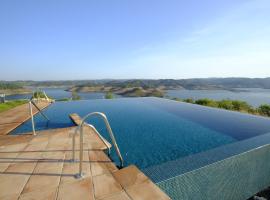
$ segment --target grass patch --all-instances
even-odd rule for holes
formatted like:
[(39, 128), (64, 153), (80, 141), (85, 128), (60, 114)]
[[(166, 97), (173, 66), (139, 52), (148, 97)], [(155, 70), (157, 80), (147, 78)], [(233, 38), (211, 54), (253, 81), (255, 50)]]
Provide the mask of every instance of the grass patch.
[(28, 102), (28, 100), (15, 100), (13, 101), (9, 101), (4, 103), (0, 103), (0, 112), (2, 112), (10, 109), (20, 105), (24, 104)]

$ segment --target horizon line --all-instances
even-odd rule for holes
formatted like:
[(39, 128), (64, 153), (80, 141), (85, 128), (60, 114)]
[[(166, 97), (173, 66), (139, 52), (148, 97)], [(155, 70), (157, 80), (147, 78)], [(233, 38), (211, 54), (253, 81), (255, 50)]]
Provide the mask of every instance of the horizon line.
[(270, 76), (262, 77), (235, 77), (229, 76), (227, 77), (202, 77), (184, 78), (107, 78), (89, 79), (56, 79), (32, 80), (0, 80), (0, 82), (29, 82), (27, 81), (37, 82), (56, 81), (102, 81), (109, 80), (107, 81), (114, 80), (123, 80), (121, 81), (130, 80), (181, 80), (200, 79), (238, 79), (244, 78), (242, 79), (266, 79), (270, 78)]

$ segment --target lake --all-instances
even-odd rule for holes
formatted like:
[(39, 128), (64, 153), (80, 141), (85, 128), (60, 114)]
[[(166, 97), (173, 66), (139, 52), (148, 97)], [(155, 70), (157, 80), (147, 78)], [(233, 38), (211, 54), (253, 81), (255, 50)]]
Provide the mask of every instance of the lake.
[(220, 90), (168, 90), (166, 94), (166, 95), (170, 97), (175, 97), (183, 99), (191, 98), (195, 100), (199, 99), (206, 98), (217, 100), (227, 99), (236, 100), (240, 100), (248, 102), (251, 105), (257, 107), (262, 104), (270, 104), (270, 89), (252, 88), (242, 88), (240, 89), (236, 89), (236, 91)]
[[(41, 90), (45, 91), (48, 96), (53, 98), (56, 99), (70, 98), (72, 95), (72, 93), (68, 91), (65, 91), (65, 88), (41, 88)], [(104, 93), (100, 92), (93, 92), (89, 93), (77, 93), (83, 100), (92, 99), (103, 99), (104, 97)], [(25, 99), (30, 99), (32, 95), (33, 94), (14, 94), (16, 95), (12, 95), (6, 96), (7, 101), (8, 100)]]
[[(226, 99), (239, 100), (243, 100), (256, 107), (262, 104), (270, 104), (270, 89), (250, 88), (242, 88), (235, 91), (221, 90), (168, 90), (165, 96), (173, 97), (177, 97), (182, 99), (191, 98), (195, 100), (203, 98), (208, 98), (218, 100)], [(49, 96), (55, 99), (70, 98), (71, 96), (71, 92), (65, 91), (65, 88), (42, 88), (46, 93)], [(96, 99), (104, 99), (104, 93), (100, 92), (93, 92), (91, 93), (77, 93), (83, 100)], [(6, 97), (7, 100), (22, 99), (29, 99), (33, 94), (18, 94), (16, 95), (11, 95)], [(116, 98), (121, 98), (121, 95), (115, 95)]]

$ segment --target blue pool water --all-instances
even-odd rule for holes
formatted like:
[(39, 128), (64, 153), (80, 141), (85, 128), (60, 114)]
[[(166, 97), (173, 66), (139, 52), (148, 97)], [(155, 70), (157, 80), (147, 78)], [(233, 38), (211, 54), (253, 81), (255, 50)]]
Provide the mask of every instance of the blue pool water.
[[(35, 116), (36, 128), (40, 130), (51, 128), (65, 127), (73, 125), (68, 116), (71, 113), (77, 113), (82, 116), (94, 111), (104, 112), (107, 116), (110, 122), (124, 159), (126, 165), (134, 164), (143, 169), (203, 152), (219, 147), (237, 142), (270, 132), (270, 120), (267, 118), (211, 108), (164, 99), (156, 98), (120, 98), (122, 99), (107, 100), (103, 99), (97, 100), (87, 100), (68, 102), (56, 102), (44, 111), (51, 120), (48, 124), (39, 114)], [(88, 122), (94, 124), (99, 132), (109, 140), (107, 136), (106, 130), (101, 120), (93, 119)], [(28, 121), (14, 131), (13, 134), (18, 134), (31, 131), (31, 123)], [(117, 160), (117, 156), (113, 155), (113, 159)]]

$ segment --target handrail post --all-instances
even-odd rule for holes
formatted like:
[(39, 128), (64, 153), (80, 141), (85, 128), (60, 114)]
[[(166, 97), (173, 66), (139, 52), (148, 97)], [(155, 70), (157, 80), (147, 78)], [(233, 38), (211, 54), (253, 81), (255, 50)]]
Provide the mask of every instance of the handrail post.
[(44, 118), (48, 121), (51, 121), (49, 119), (43, 112), (35, 103), (36, 102), (31, 101), (32, 105), (34, 105)]
[(80, 126), (77, 126), (75, 130), (75, 133), (73, 134), (72, 141), (72, 161), (75, 162), (75, 147), (76, 141), (75, 137), (78, 131)]
[(80, 149), (79, 160), (80, 158), (79, 167), (79, 173), (75, 175), (75, 178), (80, 179), (81, 177), (82, 179), (84, 175), (82, 171), (83, 154), (83, 125), (84, 121), (83, 120), (79, 127), (80, 133)]
[(30, 102), (29, 100), (29, 108), (31, 119), (32, 125), (33, 135), (36, 135), (34, 121), (33, 113), (31, 100)]
[(116, 150), (118, 156), (120, 160), (120, 166), (123, 167), (123, 159), (118, 146), (117, 144), (113, 133), (107, 118), (105, 114), (103, 113), (98, 112), (94, 112), (85, 116), (82, 120), (79, 126), (75, 129), (75, 132), (73, 136), (73, 159), (75, 162), (75, 136), (77, 132), (77, 128), (80, 130), (80, 153), (79, 160), (80, 158), (79, 169), (79, 173), (74, 176), (77, 178), (82, 178), (83, 176), (82, 168), (83, 156), (83, 127), (85, 122), (89, 117), (94, 115), (101, 116), (103, 120), (105, 123), (107, 130), (108, 131), (114, 146)]
[(112, 140), (112, 141), (117, 153), (120, 160), (120, 166), (123, 167), (123, 159), (118, 146), (116, 142), (115, 138), (110, 125), (106, 116), (107, 115), (102, 114), (102, 116), (106, 125), (106, 127)]
[(47, 101), (49, 102), (49, 99), (44, 90), (43, 93)]

